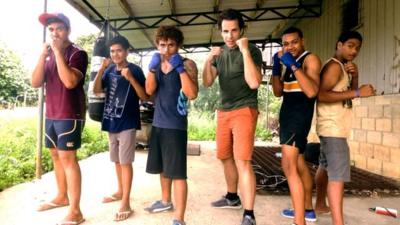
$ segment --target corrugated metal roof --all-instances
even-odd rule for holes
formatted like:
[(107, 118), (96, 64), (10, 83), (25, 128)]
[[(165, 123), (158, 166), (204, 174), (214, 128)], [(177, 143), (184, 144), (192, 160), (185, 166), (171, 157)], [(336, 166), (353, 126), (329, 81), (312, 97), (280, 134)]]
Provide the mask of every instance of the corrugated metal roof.
[(154, 49), (153, 36), (156, 29), (161, 25), (178, 25), (183, 32), (185, 37), (184, 48), (201, 47), (208, 47), (214, 44), (222, 42), (221, 36), (217, 27), (216, 23), (219, 13), (223, 10), (229, 8), (233, 8), (240, 11), (244, 17), (247, 26), (246, 35), (252, 42), (261, 43), (280, 38), (278, 36), (283, 28), (301, 18), (318, 17), (321, 15), (321, 8), (322, 0), (68, 0), (66, 1), (79, 11), (85, 16), (94, 24), (100, 28), (104, 23), (107, 20), (114, 31), (128, 38), (130, 42), (136, 51), (142, 51)]

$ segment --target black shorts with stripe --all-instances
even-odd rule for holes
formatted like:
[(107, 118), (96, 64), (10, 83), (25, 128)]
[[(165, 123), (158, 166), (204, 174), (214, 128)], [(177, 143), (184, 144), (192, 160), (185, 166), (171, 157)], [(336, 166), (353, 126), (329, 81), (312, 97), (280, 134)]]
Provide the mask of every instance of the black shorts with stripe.
[(45, 144), (46, 148), (55, 148), (59, 150), (78, 150), (81, 146), (81, 137), (84, 125), (84, 120), (73, 120), (75, 119), (67, 120), (59, 120), (45, 119)]

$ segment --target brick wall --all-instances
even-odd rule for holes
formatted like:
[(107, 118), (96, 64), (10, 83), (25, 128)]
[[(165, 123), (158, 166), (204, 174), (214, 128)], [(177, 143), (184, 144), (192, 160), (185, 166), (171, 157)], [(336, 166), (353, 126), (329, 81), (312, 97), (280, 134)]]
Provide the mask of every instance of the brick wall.
[[(387, 95), (357, 99), (353, 100), (353, 109), (352, 128), (348, 141), (350, 149), (351, 159), (351, 163), (357, 167), (371, 172), (400, 180), (400, 93), (393, 95)], [(309, 141), (312, 142), (318, 141), (315, 131), (315, 125), (310, 130)]]

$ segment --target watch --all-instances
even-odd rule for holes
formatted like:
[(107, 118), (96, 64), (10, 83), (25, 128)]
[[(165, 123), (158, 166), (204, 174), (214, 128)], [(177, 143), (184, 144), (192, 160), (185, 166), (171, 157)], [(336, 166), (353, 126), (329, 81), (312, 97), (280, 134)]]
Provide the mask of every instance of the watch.
[(290, 66), (292, 67), (290, 67), (293, 72), (294, 72), (300, 68), (298, 67), (294, 64), (292, 65)]

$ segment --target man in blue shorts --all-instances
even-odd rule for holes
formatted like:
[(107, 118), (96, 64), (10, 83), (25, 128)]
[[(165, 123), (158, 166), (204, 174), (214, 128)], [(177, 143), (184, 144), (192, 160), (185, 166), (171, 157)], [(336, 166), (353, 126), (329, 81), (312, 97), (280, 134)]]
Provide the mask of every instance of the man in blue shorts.
[(57, 184), (58, 192), (55, 198), (39, 206), (38, 211), (48, 210), (57, 207), (70, 205), (69, 210), (67, 215), (59, 224), (81, 224), (84, 220), (80, 207), (81, 185), (81, 173), (76, 154), (81, 145), (81, 134), (83, 129), (85, 118), (85, 96), (83, 87), (85, 75), (88, 64), (88, 57), (86, 52), (72, 43), (69, 39), (69, 35), (71, 30), (69, 19), (62, 13), (45, 13), (39, 16), (39, 21), (47, 28), (51, 38), (50, 42), (44, 44), (37, 64), (32, 74), (31, 85), (36, 88), (45, 85), (46, 97), (45, 142), (45, 146), (50, 149)]
[[(95, 94), (103, 93), (104, 88), (106, 97), (102, 123), (102, 130), (107, 131), (109, 138), (109, 142), (110, 160), (115, 163), (116, 172), (118, 183), (118, 190), (113, 194), (103, 198), (103, 203), (121, 200), (120, 207), (113, 220), (118, 221), (126, 220), (133, 212), (130, 205), (130, 195), (132, 183), (133, 171), (132, 162), (134, 162), (136, 141), (136, 130), (141, 128), (140, 119), (139, 100), (146, 100), (148, 97), (144, 90), (145, 78), (141, 68), (134, 64), (127, 61), (130, 45), (127, 39), (122, 36), (117, 36), (110, 40), (109, 46), (111, 59), (104, 59), (94, 81), (94, 85), (93, 90)], [(109, 66), (112, 60), (113, 64)]]
[(162, 199), (153, 203), (153, 204), (145, 209), (149, 212), (154, 213), (173, 209), (171, 198), (171, 187), (173, 182), (174, 190), (174, 200), (176, 208), (174, 214), (173, 225), (185, 225), (184, 216), (186, 207), (187, 195), (187, 114), (186, 104), (188, 99), (195, 99), (198, 93), (197, 70), (195, 63), (191, 60), (185, 59), (178, 54), (178, 50), (182, 46), (184, 37), (181, 31), (174, 26), (162, 26), (157, 29), (155, 37), (155, 42), (159, 51), (154, 54), (149, 65), (149, 71), (146, 82), (146, 91), (148, 95), (154, 95), (155, 106), (155, 110), (150, 140), (150, 146), (146, 169), (147, 173), (160, 174), (160, 179), (162, 195)]

